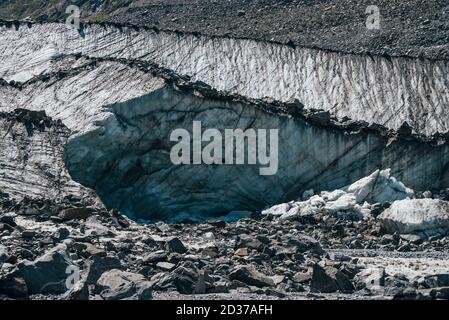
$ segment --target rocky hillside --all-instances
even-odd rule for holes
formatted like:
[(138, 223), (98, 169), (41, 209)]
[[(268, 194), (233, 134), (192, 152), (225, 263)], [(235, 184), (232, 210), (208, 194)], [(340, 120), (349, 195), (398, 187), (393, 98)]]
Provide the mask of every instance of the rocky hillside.
[[(52, 1), (34, 0), (5, 0), (0, 3), (0, 19), (22, 19), (28, 17), (38, 21), (66, 20), (65, 9), (70, 3), (80, 6), (83, 19), (94, 21), (106, 21), (122, 23), (130, 22), (142, 26), (155, 26), (164, 30), (176, 30), (222, 36), (239, 37), (281, 42), (344, 52), (402, 55), (417, 57), (448, 58), (449, 7), (446, 0), (413, 0), (407, 1), (393, 0), (364, 0), (360, 1), (348, 0), (232, 0), (228, 1), (206, 0), (141, 0), (137, 1), (123, 0), (56, 0)], [(377, 5), (381, 14), (381, 30), (368, 30), (365, 26), (368, 15), (365, 10), (371, 5)]]

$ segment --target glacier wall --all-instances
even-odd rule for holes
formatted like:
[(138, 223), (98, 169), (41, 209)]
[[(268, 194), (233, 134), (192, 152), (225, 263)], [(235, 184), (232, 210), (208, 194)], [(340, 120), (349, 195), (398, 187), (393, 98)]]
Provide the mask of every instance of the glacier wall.
[(151, 61), (182, 74), (191, 76), (194, 81), (202, 81), (217, 89), (254, 98), (269, 97), (284, 101), (297, 97), (307, 108), (324, 109), (341, 118), (347, 117), (385, 125), (396, 130), (406, 120), (418, 133), (431, 134), (437, 132), (446, 132), (449, 128), (449, 113), (445, 110), (449, 105), (449, 65), (447, 61), (344, 54), (242, 39), (218, 38), (124, 26), (98, 25), (85, 25), (81, 33), (68, 29), (62, 24), (35, 24), (30, 27), (22, 24), (19, 29), (3, 26), (0, 30), (0, 76), (8, 80), (25, 81), (34, 75), (46, 72), (60, 55), (77, 53), (94, 57), (110, 57)]
[(87, 204), (97, 204), (101, 203), (93, 191), (73, 181), (66, 168), (63, 158), (64, 146), (70, 134), (70, 130), (60, 122), (54, 121), (41, 112), (35, 112), (22, 109), (18, 109), (13, 112), (0, 112), (0, 158), (0, 191), (5, 192), (14, 198), (20, 199), (26, 196), (50, 199), (58, 201), (67, 196), (77, 197)]
[[(316, 125), (303, 118), (265, 110), (255, 102), (232, 100), (202, 94), (194, 88), (181, 88), (167, 84), (137, 98), (111, 105), (107, 109), (114, 115), (96, 123), (98, 128), (71, 138), (66, 146), (65, 161), (71, 175), (75, 180), (95, 190), (108, 207), (117, 207), (133, 218), (166, 219), (181, 215), (188, 216), (203, 215), (207, 216), (222, 215), (235, 210), (260, 210), (264, 207), (296, 198), (305, 190), (312, 188), (316, 190), (332, 190), (346, 185), (373, 172), (379, 168), (392, 168), (392, 174), (408, 185), (417, 189), (429, 188), (439, 190), (449, 185), (449, 174), (448, 169), (449, 149), (447, 144), (433, 145), (429, 143), (385, 136), (374, 130), (363, 130), (356, 132), (337, 127)], [(192, 132), (192, 121), (201, 121), (204, 130), (208, 128), (224, 129), (229, 128), (279, 129), (279, 170), (275, 175), (262, 177), (259, 173), (259, 165), (174, 165), (170, 160), (170, 149), (175, 144), (168, 139), (173, 129), (182, 128)]]
[[(64, 164), (73, 180), (95, 191), (108, 208), (116, 207), (134, 218), (169, 219), (179, 215), (219, 215), (236, 210), (259, 210), (271, 205), (296, 198), (306, 189), (329, 190), (341, 187), (370, 174), (377, 169), (392, 168), (392, 174), (414, 189), (441, 189), (449, 186), (449, 149), (445, 140), (422, 141), (412, 136), (402, 137), (387, 131), (359, 124), (348, 125), (331, 118), (323, 123), (314, 121), (314, 112), (297, 110), (288, 104), (250, 99), (217, 91), (199, 83), (192, 83), (173, 74), (166, 74), (150, 65), (132, 64), (126, 62), (68, 57), (58, 62), (59, 71), (32, 80), (22, 85), (0, 84), (0, 110), (10, 111), (16, 108), (28, 107), (34, 110), (42, 110), (55, 119), (64, 122), (73, 131), (65, 145)], [(208, 128), (226, 129), (230, 128), (279, 129), (279, 170), (274, 176), (260, 176), (258, 165), (173, 165), (168, 154), (175, 143), (170, 141), (170, 134), (174, 129), (183, 128), (191, 132), (193, 120), (202, 122), (204, 130)], [(42, 163), (57, 161), (42, 154)]]
[[(446, 131), (447, 116), (443, 109), (447, 102), (447, 62), (348, 55), (238, 39), (210, 38), (149, 30), (97, 25), (86, 26), (80, 34), (57, 23), (9, 28), (0, 29), (0, 76), (10, 82), (0, 81), (0, 112), (10, 113), (19, 108), (44, 112), (53, 119), (62, 121), (69, 133), (56, 143), (65, 150), (50, 148), (36, 136), (27, 136), (22, 126), (18, 132), (24, 139), (23, 145), (40, 146), (36, 151), (28, 148), (26, 153), (37, 152), (31, 170), (24, 158), (15, 156), (18, 152), (13, 138), (7, 138), (0, 154), (3, 177), (0, 186), (17, 195), (28, 193), (35, 195), (51, 194), (52, 190), (68, 190), (78, 183), (94, 190), (109, 208), (116, 207), (134, 218), (167, 219), (179, 215), (220, 215), (236, 210), (259, 210), (271, 205), (294, 199), (306, 189), (327, 190), (342, 187), (379, 169), (391, 168), (393, 175), (412, 188), (437, 190), (449, 187), (449, 151), (446, 136), (434, 136), (430, 139), (390, 131), (363, 123), (318, 117), (313, 108), (328, 109), (335, 115), (387, 124), (388, 128), (397, 128), (406, 119), (420, 132)], [(273, 176), (259, 176), (259, 167), (252, 165), (173, 165), (169, 157), (171, 147), (170, 134), (176, 128), (191, 130), (193, 121), (201, 121), (204, 128), (279, 129), (279, 171)], [(57, 163), (64, 184), (55, 189), (54, 180), (46, 178), (37, 168), (41, 166), (48, 168), (50, 163)], [(307, 106), (305, 112), (283, 101), (296, 97)], [(9, 124), (4, 123), (2, 129), (8, 136)]]

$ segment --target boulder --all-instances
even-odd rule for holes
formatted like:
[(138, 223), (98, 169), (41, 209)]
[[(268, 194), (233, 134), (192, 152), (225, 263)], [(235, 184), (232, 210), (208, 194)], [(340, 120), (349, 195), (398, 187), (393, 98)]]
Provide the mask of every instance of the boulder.
[(258, 239), (250, 235), (246, 234), (241, 234), (243, 235), (239, 235), (236, 246), (236, 248), (246, 248), (253, 249), (257, 250), (261, 248), (262, 244)]
[(449, 202), (435, 199), (407, 199), (393, 202), (391, 206), (387, 209), (378, 217), (383, 227), (387, 232), (396, 233), (432, 232), (445, 233), (449, 231)]
[(310, 252), (319, 255), (323, 254), (325, 252), (322, 248), (319, 242), (313, 238), (304, 234), (300, 234), (296, 237), (293, 237), (288, 240), (288, 244), (296, 248), (297, 252), (302, 253)]
[(151, 284), (142, 275), (134, 273), (113, 269), (102, 274), (97, 283), (97, 288), (102, 298), (106, 300), (120, 300), (124, 299), (129, 300), (150, 300), (152, 296)]
[(166, 248), (169, 252), (173, 252), (182, 254), (187, 252), (187, 250), (182, 241), (175, 237), (170, 239), (166, 242)]
[(156, 265), (156, 267), (164, 271), (170, 271), (174, 269), (176, 265), (172, 263), (166, 262), (158, 262)]
[(190, 294), (194, 293), (197, 289), (197, 285), (201, 284), (200, 283), (199, 278), (200, 273), (194, 263), (190, 261), (186, 261), (170, 273), (163, 273), (157, 274), (151, 279), (154, 283), (153, 289), (158, 290), (165, 290), (171, 288), (176, 289), (179, 293), (184, 294)]
[(23, 260), (13, 272), (14, 277), (19, 277), (24, 279), (27, 285), (30, 294), (45, 293), (64, 293), (67, 289), (66, 282), (68, 275), (67, 270), (71, 267), (75, 267), (69, 258), (66, 251), (67, 249), (66, 245), (62, 244), (50, 250), (34, 261)]
[(166, 252), (162, 250), (158, 250), (160, 251), (152, 252), (150, 253), (143, 258), (144, 265), (145, 264), (150, 264), (159, 262), (164, 261), (166, 260), (168, 256)]
[(90, 269), (90, 265), (88, 265), (87, 270), (84, 270), (84, 271), (81, 278), (79, 279), (72, 279), (72, 282), (69, 282), (69, 290), (64, 294), (62, 299), (65, 300), (89, 300), (89, 289), (87, 279)]
[(274, 281), (270, 278), (258, 271), (252, 266), (241, 265), (235, 268), (229, 275), (230, 280), (237, 280), (252, 286), (261, 287), (269, 287), (274, 286)]
[(322, 267), (318, 264), (314, 264), (313, 273), (311, 283), (311, 290), (314, 291), (324, 293), (330, 293), (340, 291), (344, 293), (349, 293), (354, 291), (354, 288), (351, 282), (346, 275), (337, 269), (330, 266)]
[(90, 267), (88, 272), (87, 281), (88, 284), (95, 284), (101, 275), (108, 270), (117, 269), (121, 267), (121, 261), (115, 257), (109, 256), (103, 257), (96, 255), (91, 257), (89, 263)]

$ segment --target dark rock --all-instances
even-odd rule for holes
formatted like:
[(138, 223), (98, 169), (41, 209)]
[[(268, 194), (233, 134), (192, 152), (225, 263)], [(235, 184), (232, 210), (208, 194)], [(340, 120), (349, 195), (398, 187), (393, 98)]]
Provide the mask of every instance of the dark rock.
[(430, 296), (434, 299), (436, 299), (449, 300), (449, 287), (443, 287), (439, 288), (435, 288), (430, 291)]
[(10, 276), (11, 277), (5, 277), (4, 279), (0, 279), (0, 294), (5, 294), (10, 297), (12, 298), (16, 298), (25, 297), (28, 295), (28, 289), (25, 281), (23, 278)]
[(26, 283), (30, 294), (41, 293), (63, 293), (67, 290), (65, 281), (66, 281), (68, 274), (66, 273), (69, 267), (74, 267), (67, 254), (65, 245), (60, 245), (43, 254), (44, 255), (32, 262), (27, 260), (22, 261), (17, 267), (17, 269), (13, 272), (13, 276), (23, 278)]
[(402, 290), (398, 293), (394, 295), (393, 300), (430, 300), (430, 294), (428, 295), (423, 294), (423, 292), (421, 292), (413, 288), (409, 287)]
[(239, 235), (236, 246), (236, 248), (249, 248), (253, 249), (258, 250), (262, 247), (262, 243), (256, 238), (250, 235), (244, 234), (243, 235)]
[(146, 264), (156, 263), (161, 261), (165, 261), (167, 258), (167, 254), (166, 252), (161, 250), (161, 251), (152, 252), (143, 258), (143, 262)]
[(105, 272), (112, 269), (117, 269), (121, 268), (121, 264), (120, 260), (114, 257), (109, 256), (105, 257), (101, 257), (97, 255), (91, 257), (89, 262), (90, 266), (87, 278), (87, 284), (95, 284), (101, 275)]
[(304, 105), (297, 99), (293, 99), (286, 102), (285, 105), (289, 110), (291, 112), (294, 114), (301, 114), (304, 108)]
[(330, 122), (331, 117), (329, 112), (327, 111), (319, 111), (309, 115), (308, 117), (310, 121), (319, 125), (323, 125), (324, 126), (329, 124)]
[(165, 274), (161, 275), (157, 280), (156, 278), (153, 288), (156, 290), (165, 290), (169, 288), (175, 288), (179, 293), (184, 294), (191, 294), (195, 292), (199, 277), (199, 272), (197, 268), (192, 261), (186, 261), (169, 274)]
[(288, 244), (296, 247), (298, 252), (303, 253), (307, 252), (311, 252), (320, 255), (324, 254), (324, 251), (321, 246), (320, 243), (311, 237), (304, 235), (302, 235), (297, 238), (292, 238), (288, 240)]
[(215, 227), (216, 228), (222, 229), (226, 227), (227, 225), (228, 224), (224, 221), (222, 220), (219, 220), (215, 221), (208, 221), (208, 225), (209, 224)]
[(66, 227), (62, 227), (58, 229), (53, 236), (55, 240), (61, 241), (66, 239), (70, 236), (70, 232), (69, 229), (65, 228)]
[(130, 226), (130, 222), (129, 221), (126, 217), (119, 213), (120, 212), (116, 209), (113, 209), (109, 211), (109, 215), (123, 228), (127, 228)]
[(424, 277), (424, 281), (423, 282), (424, 286), (428, 288), (445, 287), (449, 287), (449, 274), (437, 274), (433, 275), (428, 275)]
[(9, 259), (9, 257), (6, 247), (5, 247), (1, 245), (0, 246), (0, 265), (5, 262)]
[(413, 128), (407, 123), (409, 122), (403, 122), (403, 123), (397, 131), (397, 134), (400, 136), (406, 137), (411, 135), (413, 130)]
[(313, 273), (311, 283), (311, 290), (324, 293), (329, 293), (339, 291), (339, 290), (344, 293), (349, 293), (354, 291), (354, 287), (350, 281), (347, 276), (337, 269), (333, 267), (327, 266), (324, 268), (317, 264), (316, 263), (313, 269)]
[(36, 236), (36, 232), (33, 230), (26, 230), (22, 231), (22, 235), (21, 233), (22, 238), (27, 239), (31, 239), (35, 237)]
[(252, 266), (241, 265), (235, 268), (229, 275), (230, 280), (237, 280), (252, 286), (261, 287), (274, 286), (273, 280), (265, 275), (258, 271)]
[(14, 219), (16, 215), (11, 213), (5, 213), (7, 214), (2, 214), (0, 217), (0, 222), (8, 225), (15, 228), (16, 224)]
[(172, 238), (166, 242), (166, 247), (169, 252), (174, 252), (178, 253), (183, 254), (187, 252), (187, 250), (183, 243), (177, 238)]

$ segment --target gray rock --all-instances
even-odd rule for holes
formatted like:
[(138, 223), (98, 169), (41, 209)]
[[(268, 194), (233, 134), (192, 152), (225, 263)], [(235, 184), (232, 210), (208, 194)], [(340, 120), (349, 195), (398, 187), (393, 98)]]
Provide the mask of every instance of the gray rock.
[(156, 267), (164, 271), (170, 271), (174, 269), (176, 265), (172, 263), (166, 262), (158, 262), (156, 265)]
[(305, 283), (311, 280), (312, 278), (313, 273), (311, 272), (299, 272), (294, 275), (292, 280), (297, 283)]
[(321, 246), (319, 242), (313, 238), (303, 234), (302, 234), (297, 237), (288, 239), (288, 244), (291, 245), (295, 246), (300, 253), (309, 252), (314, 253), (320, 255), (324, 254), (324, 251)]
[(252, 266), (241, 265), (236, 267), (229, 275), (230, 280), (237, 280), (252, 286), (261, 287), (269, 287), (274, 286), (274, 281), (270, 277), (266, 276), (257, 270)]
[(104, 272), (112, 269), (116, 269), (121, 268), (121, 264), (120, 260), (115, 257), (107, 256), (108, 257), (92, 256), (89, 262), (90, 266), (87, 278), (87, 284), (95, 284), (99, 278)]
[(415, 244), (419, 244), (423, 242), (423, 238), (417, 235), (413, 234), (404, 234), (400, 235), (400, 238), (408, 242)]
[(152, 297), (151, 283), (145, 279), (142, 275), (134, 273), (113, 269), (102, 274), (97, 283), (97, 288), (102, 298), (106, 300), (120, 300), (124, 299), (129, 300), (150, 300)]
[(83, 207), (79, 208), (71, 208), (65, 209), (60, 212), (58, 216), (64, 221), (74, 220), (75, 219), (77, 220), (82, 219), (86, 219), (92, 215), (95, 211), (93, 208)]
[(90, 216), (90, 217), (86, 219), (85, 225), (86, 229), (85, 234), (88, 236), (95, 236), (93, 237), (102, 236), (112, 236), (116, 235), (114, 233), (109, 227), (104, 225), (96, 216)]
[(30, 294), (41, 293), (63, 293), (67, 290), (66, 283), (68, 275), (67, 271), (69, 267), (75, 267), (71, 260), (70, 260), (66, 251), (67, 247), (64, 245), (58, 245), (58, 246), (50, 250), (40, 257), (33, 261), (24, 260), (19, 264), (13, 274), (15, 277), (19, 277), (24, 279), (27, 285)]
[(159, 251), (153, 252), (147, 255), (143, 258), (143, 262), (146, 264), (150, 264), (155, 263), (166, 260), (168, 255), (167, 254), (165, 251), (161, 250)]
[(190, 261), (184, 262), (178, 267), (169, 274), (159, 274), (156, 278), (151, 280), (154, 282), (154, 290), (165, 290), (169, 288), (173, 288), (177, 290), (180, 294), (192, 294), (196, 289), (197, 285), (201, 285), (201, 282), (198, 282), (199, 278), (199, 271), (197, 267)]
[(333, 267), (328, 266), (324, 267), (324, 268), (317, 264), (315, 264), (313, 269), (313, 273), (311, 283), (311, 290), (324, 293), (329, 293), (333, 292), (340, 291), (344, 293), (349, 293), (354, 291), (354, 287), (346, 275), (337, 269)]
[(84, 257), (87, 258), (95, 256), (104, 257), (108, 256), (107, 255), (107, 252), (103, 249), (89, 243), (85, 243), (85, 247), (81, 252), (80, 254)]
[(236, 246), (236, 248), (248, 248), (258, 250), (261, 248), (262, 244), (258, 239), (250, 235), (244, 234), (240, 235), (239, 235)]

